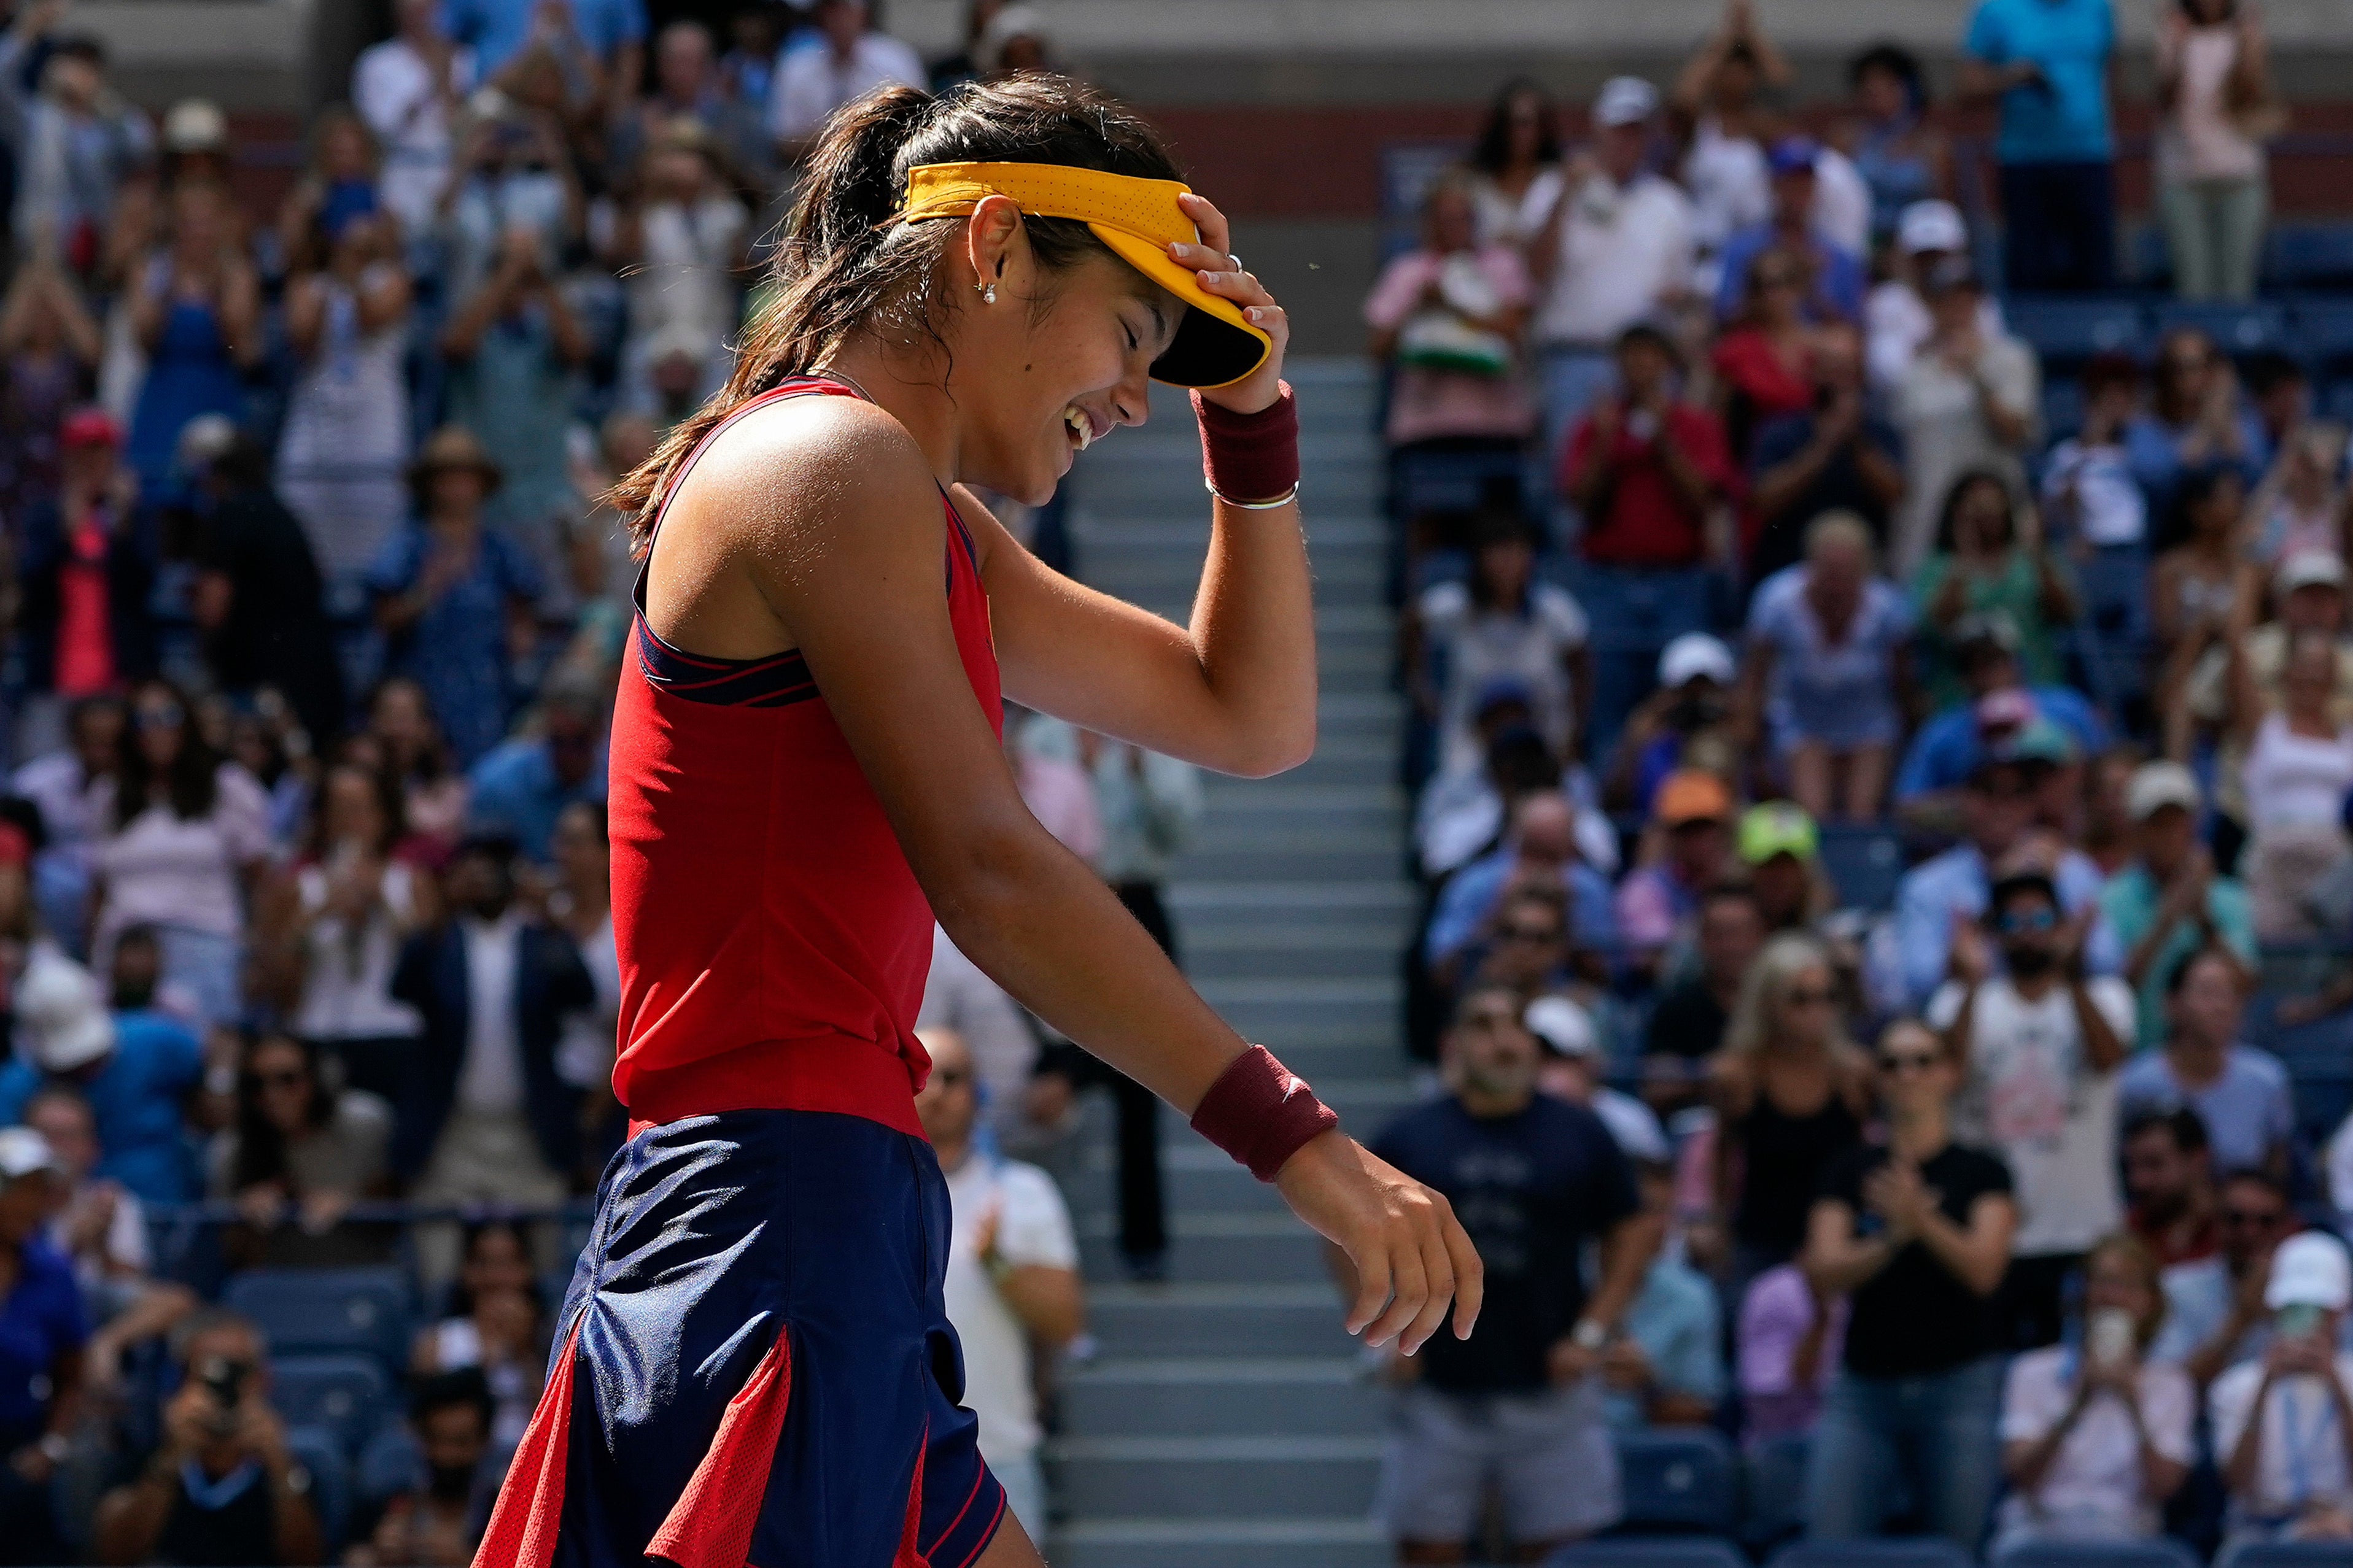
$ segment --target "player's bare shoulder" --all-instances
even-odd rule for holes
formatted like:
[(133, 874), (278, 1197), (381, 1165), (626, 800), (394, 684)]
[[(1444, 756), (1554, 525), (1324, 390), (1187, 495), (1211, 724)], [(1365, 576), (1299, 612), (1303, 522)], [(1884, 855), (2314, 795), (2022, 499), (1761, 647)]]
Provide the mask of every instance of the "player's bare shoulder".
[(862, 530), (887, 527), (893, 517), (938, 528), (937, 490), (922, 450), (902, 425), (887, 412), (862, 399), (825, 395), (779, 398), (741, 416), (712, 442), (681, 488), (676, 505), (692, 511), (700, 530), (763, 552), (815, 546), (853, 522)]

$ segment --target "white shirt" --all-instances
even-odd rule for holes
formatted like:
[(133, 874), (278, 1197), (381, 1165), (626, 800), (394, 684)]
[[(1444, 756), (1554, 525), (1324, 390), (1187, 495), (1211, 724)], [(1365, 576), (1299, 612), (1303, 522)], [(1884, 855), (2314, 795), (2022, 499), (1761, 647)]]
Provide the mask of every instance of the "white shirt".
[(516, 1028), (515, 998), (521, 914), (512, 910), (491, 923), (466, 915), (459, 920), (468, 968), (468, 1038), (457, 1088), (457, 1109), (484, 1115), (513, 1115), (524, 1106), (524, 1080)]
[(847, 63), (838, 61), (830, 46), (784, 49), (777, 58), (768, 102), (767, 130), (774, 140), (784, 141), (806, 136), (817, 131), (838, 108), (889, 83), (922, 86), (927, 78), (923, 63), (909, 46), (889, 35), (870, 31), (860, 37)]
[[(367, 47), (357, 58), (353, 78), (353, 103), (384, 150), (378, 188), (385, 205), (412, 235), (430, 227), (451, 170), (451, 132), (432, 69), (410, 44), (397, 37)], [(461, 100), (474, 84), (474, 60), (471, 49), (459, 47), (449, 68), (453, 90)]]
[[(2234, 1497), (2234, 1506), (2271, 1517), (2295, 1513), (2315, 1501), (2353, 1505), (2353, 1473), (2349, 1475), (2346, 1438), (2327, 1390), (2316, 1376), (2301, 1375), (2275, 1382), (2263, 1406), (2263, 1426), (2253, 1498)], [(2246, 1432), (2265, 1372), (2260, 1361), (2248, 1361), (2221, 1374), (2208, 1394), (2215, 1455), (2226, 1462)], [(2339, 1383), (2353, 1389), (2353, 1354), (2338, 1354), (2335, 1373)]]
[(976, 1248), (976, 1237), (987, 1215), (996, 1215), (995, 1246), (997, 1256), (1010, 1266), (1076, 1269), (1077, 1249), (1069, 1213), (1050, 1177), (1036, 1166), (973, 1153), (946, 1178), (954, 1219), (944, 1289), (948, 1316), (963, 1343), (966, 1376), (963, 1403), (979, 1416), (978, 1445), (985, 1458), (997, 1464), (1024, 1458), (1036, 1448), (1042, 1436), (1036, 1411), (1028, 1333), (997, 1289)]
[(1675, 186), (1655, 176), (1642, 175), (1623, 190), (1605, 175), (1597, 174), (1563, 198), (1571, 204), (1558, 228), (1558, 253), (1550, 284), (1534, 323), (1533, 337), (1539, 344), (1606, 347), (1628, 326), (1651, 315), (1667, 296), (1692, 287), (1694, 280), (1694, 216), (1689, 199)]
[(1498, 680), (1514, 680), (1528, 689), (1535, 726), (1559, 754), (1573, 753), (1571, 691), (1563, 658), (1588, 643), (1589, 620), (1574, 596), (1556, 584), (1538, 582), (1529, 586), (1525, 612), (1514, 614), (1478, 606), (1462, 583), (1440, 583), (1423, 592), (1417, 608), (1431, 647), (1444, 649), (1447, 680), (1440, 721), (1441, 767), (1455, 772), (1477, 771), (1485, 763), (1484, 747), (1475, 731), (1475, 709), (1482, 690)]
[[(2029, 1003), (2007, 977), (1989, 980), (1978, 988), (1968, 1046), (1969, 1071), (1953, 1116), (1957, 1139), (1998, 1150), (2012, 1171), (2020, 1220), (2012, 1251), (2021, 1257), (2080, 1253), (2120, 1226), (2123, 1210), (2114, 1156), (2117, 1102), (2116, 1072), (2093, 1072), (2067, 985), (2056, 984), (2038, 1002)], [(2135, 1000), (2122, 981), (2103, 975), (2086, 983), (2093, 1004), (2122, 1043), (2134, 1040)], [(1965, 988), (1949, 982), (1933, 996), (1926, 1016), (1931, 1027), (1946, 1030), (1958, 1016)]]
[[(243, 931), (244, 918), (240, 875), (246, 866), (265, 857), (270, 849), (269, 798), (252, 775), (234, 763), (223, 763), (216, 773), (214, 807), (206, 816), (184, 820), (166, 804), (153, 805), (99, 842), (93, 861), (107, 881), (98, 946), (110, 952), (114, 934), (132, 924), (154, 924), (235, 938)], [(100, 781), (93, 793), (93, 816), (103, 833), (111, 826), (116, 788), (111, 779)]]
[[(1874, 389), (1891, 395), (1900, 384), (1921, 344), (1932, 334), (1934, 323), (1926, 305), (1909, 283), (1895, 279), (1875, 285), (1866, 298), (1864, 314), (1868, 378)], [(2000, 303), (1989, 294), (1980, 302), (1978, 325), (1981, 335), (1989, 338), (2006, 333), (2006, 322)]]
[[(2014, 1492), (2002, 1503), (2002, 1529), (2077, 1539), (2123, 1539), (2155, 1536), (2161, 1526), (2159, 1509), (2147, 1495), (2132, 1418), (2116, 1394), (2104, 1392), (2092, 1400), (2061, 1444), (2042, 1485), (2030, 1493)], [(2000, 1432), (2004, 1442), (2040, 1440), (2059, 1425), (2072, 1403), (2080, 1363), (2077, 1351), (2052, 1346), (2021, 1355), (2009, 1368)], [(2137, 1378), (2143, 1419), (2151, 1447), (2168, 1459), (2186, 1465), (2191, 1461), (2195, 1395), (2189, 1378), (2178, 1366), (2143, 1363)]]
[(1479, 245), (1503, 245), (1521, 249), (1538, 234), (1564, 188), (1565, 179), (1557, 164), (1540, 169), (1518, 198), (1513, 198), (1483, 173), (1472, 177), (1471, 191)]
[(565, 1015), (554, 1051), (555, 1077), (572, 1088), (599, 1089), (611, 1076), (617, 1049), (617, 1030), (620, 994), (617, 944), (609, 911), (595, 932), (575, 943), (591, 980), (596, 998), (595, 1007)]
[(2132, 475), (2125, 448), (2118, 443), (2090, 445), (2072, 437), (2055, 446), (2046, 465), (2042, 491), (2047, 510), (2057, 510), (2069, 489), (2073, 487), (2075, 531), (2089, 544), (2103, 546), (2139, 543), (2147, 529), (2147, 497)]
[[(344, 917), (326, 914), (309, 926), (305, 942), (306, 966), (294, 1029), (307, 1040), (360, 1040), (415, 1037), (423, 1027), (417, 1009), (390, 996), (389, 987), (397, 959), (400, 930), (409, 924), (415, 910), (415, 880), (410, 867), (395, 861), (384, 866), (379, 889), (383, 907), (374, 910), (355, 939)], [(305, 913), (322, 910), (327, 905), (331, 879), (325, 867), (314, 864), (303, 867), (297, 874), (298, 895)]]
[(1815, 164), (1816, 192), (1810, 214), (1812, 230), (1857, 258), (1868, 258), (1871, 253), (1870, 232), (1872, 200), (1868, 184), (1852, 161), (1835, 149), (1824, 147), (1818, 152)]
[(2284, 827), (2331, 827), (2338, 823), (2340, 805), (2353, 778), (2353, 726), (2329, 740), (2291, 732), (2283, 715), (2275, 711), (2262, 720), (2242, 773), (2251, 824), (2258, 832)]

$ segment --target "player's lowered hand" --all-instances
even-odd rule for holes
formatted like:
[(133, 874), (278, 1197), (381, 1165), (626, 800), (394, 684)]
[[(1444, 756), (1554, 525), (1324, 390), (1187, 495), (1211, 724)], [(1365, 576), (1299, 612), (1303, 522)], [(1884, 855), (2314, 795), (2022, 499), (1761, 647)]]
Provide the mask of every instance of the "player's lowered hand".
[(1370, 1153), (1344, 1131), (1334, 1128), (1303, 1144), (1281, 1168), (1274, 1184), (1295, 1214), (1349, 1257), (1359, 1288), (1345, 1321), (1347, 1330), (1377, 1346), (1395, 1340), (1406, 1354), (1414, 1354), (1444, 1322), (1451, 1304), (1457, 1339), (1469, 1338), (1483, 1299), (1483, 1266), (1445, 1198)]

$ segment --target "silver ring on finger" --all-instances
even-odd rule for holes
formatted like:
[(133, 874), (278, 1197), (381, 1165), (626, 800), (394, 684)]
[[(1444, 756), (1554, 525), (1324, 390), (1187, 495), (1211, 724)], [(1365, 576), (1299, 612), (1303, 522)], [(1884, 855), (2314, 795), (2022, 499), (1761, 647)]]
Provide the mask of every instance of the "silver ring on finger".
[(1232, 270), (1239, 272), (1244, 269), (1238, 255), (1229, 253), (1229, 266)]

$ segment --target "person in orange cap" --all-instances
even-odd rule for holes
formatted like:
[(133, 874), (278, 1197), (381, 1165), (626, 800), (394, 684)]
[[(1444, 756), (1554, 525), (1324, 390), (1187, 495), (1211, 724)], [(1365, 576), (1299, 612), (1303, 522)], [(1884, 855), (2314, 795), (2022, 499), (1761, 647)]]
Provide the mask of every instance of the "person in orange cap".
[(1701, 897), (1726, 873), (1731, 844), (1729, 826), (1736, 806), (1730, 789), (1716, 773), (1686, 767), (1667, 775), (1653, 796), (1652, 822), (1662, 840), (1662, 853), (1630, 874), (1617, 890), (1616, 913), (1620, 934), (1630, 963), (1654, 966), (1661, 952), (1695, 917)]

